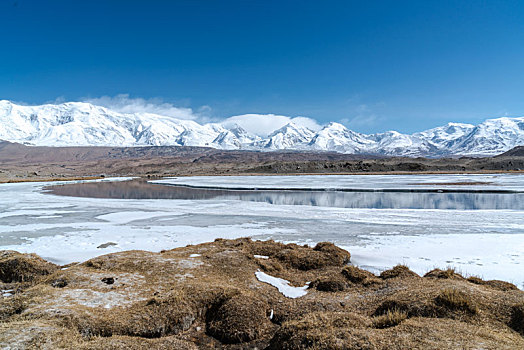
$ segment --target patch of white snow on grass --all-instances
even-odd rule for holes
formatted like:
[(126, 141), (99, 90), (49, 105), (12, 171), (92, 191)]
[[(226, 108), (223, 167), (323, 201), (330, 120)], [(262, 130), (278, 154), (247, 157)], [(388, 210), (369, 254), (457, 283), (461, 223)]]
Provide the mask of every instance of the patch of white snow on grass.
[(1, 290), (0, 292), (3, 297), (9, 297), (13, 295), (14, 291), (13, 289), (10, 289), (6, 290)]
[(307, 294), (307, 290), (309, 286), (309, 282), (305, 285), (301, 287), (295, 287), (291, 286), (289, 281), (279, 278), (271, 276), (265, 273), (258, 270), (255, 275), (259, 281), (270, 284), (278, 289), (280, 293), (289, 298), (296, 298), (301, 297)]

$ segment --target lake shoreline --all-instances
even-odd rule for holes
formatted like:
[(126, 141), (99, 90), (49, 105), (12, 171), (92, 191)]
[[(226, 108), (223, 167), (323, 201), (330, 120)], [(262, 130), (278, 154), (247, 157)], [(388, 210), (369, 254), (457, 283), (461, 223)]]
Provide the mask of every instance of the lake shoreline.
[[(102, 188), (104, 193), (98, 198), (93, 198), (89, 193), (81, 196), (57, 196), (43, 189), (48, 183), (23, 183), (0, 186), (0, 194), (6, 201), (0, 211), (3, 223), (0, 227), (3, 248), (35, 253), (60, 263), (89, 258), (105, 253), (96, 247), (108, 241), (116, 242), (109, 252), (142, 249), (156, 251), (209, 241), (219, 237), (226, 238), (249, 237), (307, 244), (312, 244), (322, 240), (331, 241), (355, 252), (359, 265), (378, 271), (398, 263), (406, 264), (418, 273), (424, 273), (436, 266), (453, 266), (468, 274), (491, 279), (502, 279), (524, 286), (524, 274), (510, 275), (508, 271), (518, 269), (524, 263), (520, 246), (524, 235), (522, 211), (512, 205), (521, 194), (377, 193), (306, 192), (284, 191), (285, 197), (279, 199), (279, 192), (269, 192), (261, 198), (250, 198), (250, 191), (240, 191), (247, 201), (228, 196), (215, 197), (215, 189), (207, 201), (192, 194), (193, 190), (178, 199), (163, 197), (135, 197), (137, 188), (130, 187), (131, 197), (115, 190), (115, 186), (137, 184), (127, 178), (105, 178), (96, 180), (76, 181), (72, 184), (61, 182), (59, 188)], [(252, 178), (240, 177), (241, 181), (261, 181), (261, 187), (283, 180), (275, 177)], [(495, 178), (489, 175), (490, 182), (510, 184), (521, 175), (501, 175)], [(433, 183), (431, 179), (424, 176), (405, 176), (401, 183), (418, 188), (412, 179)], [(171, 186), (155, 185), (144, 183), (162, 193), (179, 188)], [(374, 178), (360, 176), (361, 185), (376, 187)], [(210, 180), (203, 177), (179, 177), (180, 181), (197, 181), (202, 184)], [(327, 178), (318, 176), (307, 181), (310, 187), (321, 183)], [(447, 183), (456, 182), (456, 177), (438, 175), (439, 182)], [(232, 177), (212, 177), (213, 181), (238, 181)], [(330, 184), (334, 185), (344, 179), (329, 177)], [(380, 176), (381, 181), (398, 181), (390, 176)], [(498, 196), (504, 201), (494, 206), (493, 198)], [(459, 205), (460, 196), (464, 196), (467, 206)], [(285, 180), (300, 183), (302, 179), (290, 177)], [(471, 176), (460, 176), (461, 181), (471, 181)], [(425, 203), (413, 202), (417, 197)], [(136, 201), (124, 198), (145, 198)], [(395, 251), (389, 250), (390, 246), (398, 247)], [(491, 198), (487, 202), (483, 196)]]
[(84, 175), (70, 176), (65, 174), (44, 176), (40, 175), (31, 175), (8, 172), (0, 173), (0, 184), (13, 183), (36, 182), (70, 181), (102, 179), (112, 177), (125, 176), (127, 177), (140, 178), (144, 180), (161, 179), (167, 177), (223, 176), (225, 177), (234, 176), (296, 176), (319, 175), (333, 176), (342, 175), (436, 175), (452, 175), (456, 174), (467, 175), (512, 174), (524, 174), (524, 170), (489, 170), (483, 171), (479, 170), (471, 171), (456, 171), (395, 171), (373, 172), (344, 172), (322, 173), (318, 172), (300, 173), (293, 172), (285, 173), (266, 173), (262, 172), (258, 173), (254, 172), (250, 173), (240, 172), (220, 173), (208, 172), (192, 174), (165, 173), (161, 175), (147, 175), (130, 173), (122, 174), (121, 173), (97, 175)]

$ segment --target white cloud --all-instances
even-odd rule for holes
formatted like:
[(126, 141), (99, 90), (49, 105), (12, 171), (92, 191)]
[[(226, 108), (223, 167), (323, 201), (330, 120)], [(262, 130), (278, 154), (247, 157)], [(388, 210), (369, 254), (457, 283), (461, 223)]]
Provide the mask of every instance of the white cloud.
[(62, 95), (53, 100), (47, 101), (44, 103), (49, 104), (61, 104), (67, 102), (66, 97)]
[[(221, 120), (211, 116), (211, 107), (207, 106), (202, 106), (195, 111), (190, 108), (177, 107), (170, 103), (165, 102), (160, 98), (153, 98), (149, 99), (139, 98), (132, 98), (127, 94), (121, 94), (114, 96), (103, 96), (95, 98), (86, 98), (82, 101), (97, 105), (102, 106), (114, 111), (122, 113), (150, 113), (182, 119), (194, 120), (202, 124), (209, 122), (217, 122), (222, 124), (226, 127), (230, 127), (236, 124), (239, 125), (250, 133), (264, 137), (276, 130), (291, 122), (301, 126), (306, 127), (314, 131), (320, 130), (321, 126), (316, 120), (306, 117), (290, 117), (281, 115), (269, 114), (247, 114), (234, 116)], [(56, 102), (65, 102), (61, 99)]]
[(295, 117), (291, 119), (292, 122), (299, 125), (306, 127), (314, 131), (318, 131), (323, 127), (316, 120), (311, 118), (306, 117), (302, 117), (298, 116), (300, 117)]
[(354, 108), (355, 117), (349, 118), (344, 118), (339, 121), (350, 129), (362, 129), (365, 131), (369, 131), (371, 127), (376, 126), (384, 121), (384, 118), (375, 114), (369, 106), (365, 104), (360, 104)]
[[(146, 99), (142, 98), (130, 98), (128, 94), (120, 94), (113, 97), (111, 96), (104, 96), (96, 98), (87, 98), (83, 101), (96, 105), (102, 106), (121, 113), (149, 113), (162, 115), (180, 119), (187, 119), (194, 120), (199, 118), (199, 114), (193, 112), (192, 108), (175, 107), (173, 104), (165, 102), (159, 98)], [(205, 106), (200, 108), (207, 111), (210, 107)]]
[(286, 116), (270, 114), (245, 114), (227, 118), (221, 123), (226, 127), (230, 127), (237, 124), (249, 132), (263, 137), (291, 122), (308, 128), (314, 131), (320, 130), (321, 127), (316, 120), (305, 117), (295, 117), (293, 118)]
[(349, 127), (367, 127), (376, 125), (382, 121), (382, 118), (372, 114), (373, 115), (359, 115), (352, 118), (351, 119), (347, 118), (341, 119), (340, 122), (345, 125)]

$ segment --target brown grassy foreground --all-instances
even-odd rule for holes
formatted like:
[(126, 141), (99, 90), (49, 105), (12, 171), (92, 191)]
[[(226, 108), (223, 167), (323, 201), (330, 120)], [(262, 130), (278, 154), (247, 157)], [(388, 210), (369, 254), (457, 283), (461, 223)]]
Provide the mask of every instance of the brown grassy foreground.
[[(245, 239), (219, 241), (156, 253), (141, 251), (131, 251), (106, 255), (64, 268), (49, 263), (36, 256), (9, 252), (0, 253), (0, 288), (13, 290), (14, 295), (0, 298), (0, 347), (18, 349), (205, 349), (210, 348), (233, 349), (482, 349), (524, 349), (524, 293), (511, 284), (500, 281), (486, 281), (476, 278), (466, 279), (452, 270), (433, 270), (422, 278), (404, 266), (397, 266), (378, 276), (348, 264), (351, 254), (329, 243), (319, 243), (315, 248)], [(254, 273), (258, 270), (285, 279), (298, 286), (311, 282), (307, 295), (294, 299), (287, 298), (270, 285), (257, 280)]]

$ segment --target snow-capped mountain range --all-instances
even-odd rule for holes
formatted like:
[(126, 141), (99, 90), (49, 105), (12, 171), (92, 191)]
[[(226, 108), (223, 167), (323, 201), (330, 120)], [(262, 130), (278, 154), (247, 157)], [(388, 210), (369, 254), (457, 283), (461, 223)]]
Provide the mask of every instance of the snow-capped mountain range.
[(427, 156), (434, 157), (460, 155), (469, 156), (482, 156), (499, 154), (519, 145), (524, 145), (524, 117), (490, 119), (478, 125), (452, 123), (432, 129), (408, 135), (392, 131), (368, 135), (352, 131), (341, 124), (333, 122), (326, 125), (320, 130), (315, 132), (303, 126), (290, 123), (276, 130), (264, 138), (251, 134), (238, 125), (227, 127), (219, 123), (200, 124), (194, 121), (177, 119), (170, 117), (146, 113), (119, 113), (103, 107), (81, 102), (72, 102), (60, 104), (49, 104), (37, 106), (23, 106), (4, 100), (0, 102), (0, 140), (40, 146), (201, 146), (222, 149), (328, 151), (346, 153), (403, 156)]

